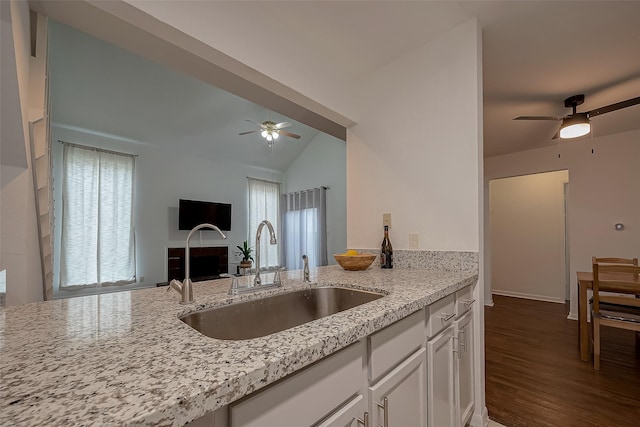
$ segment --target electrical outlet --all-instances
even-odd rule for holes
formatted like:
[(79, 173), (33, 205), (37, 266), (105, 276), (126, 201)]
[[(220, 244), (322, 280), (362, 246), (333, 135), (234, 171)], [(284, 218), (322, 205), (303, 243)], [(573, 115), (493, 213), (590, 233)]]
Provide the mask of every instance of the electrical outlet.
[(139, 282), (144, 282), (145, 277), (144, 276), (140, 276), (139, 278)]
[(410, 233), (409, 236), (409, 249), (418, 249), (419, 247), (419, 234), (417, 233)]
[(383, 226), (388, 226), (390, 229), (391, 227), (391, 214), (389, 213), (383, 213)]

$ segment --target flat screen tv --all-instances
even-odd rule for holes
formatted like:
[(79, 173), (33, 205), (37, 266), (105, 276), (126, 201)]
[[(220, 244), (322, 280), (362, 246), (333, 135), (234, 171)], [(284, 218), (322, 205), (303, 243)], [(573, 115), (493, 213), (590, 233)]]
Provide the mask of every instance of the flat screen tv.
[(191, 230), (196, 226), (203, 223), (210, 223), (225, 231), (231, 231), (231, 204), (212, 202), (189, 200), (179, 199), (178, 230)]

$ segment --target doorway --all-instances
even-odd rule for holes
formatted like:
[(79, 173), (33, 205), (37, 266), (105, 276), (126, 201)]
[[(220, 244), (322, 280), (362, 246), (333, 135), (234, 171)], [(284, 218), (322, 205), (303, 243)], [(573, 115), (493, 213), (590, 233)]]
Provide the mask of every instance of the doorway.
[(489, 181), (489, 196), (491, 281), (494, 294), (561, 303), (565, 303), (568, 287), (568, 245), (566, 219), (567, 204), (566, 194), (569, 178), (567, 169), (559, 171), (497, 179)]

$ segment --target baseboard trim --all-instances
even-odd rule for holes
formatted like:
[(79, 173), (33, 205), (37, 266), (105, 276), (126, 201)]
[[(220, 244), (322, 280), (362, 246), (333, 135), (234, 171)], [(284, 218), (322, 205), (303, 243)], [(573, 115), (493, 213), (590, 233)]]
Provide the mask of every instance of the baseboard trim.
[(494, 303), (492, 299), (491, 300), (485, 301), (485, 306), (493, 307), (494, 305)]
[(565, 300), (561, 298), (555, 298), (539, 295), (522, 293), (506, 291), (499, 291), (493, 290), (491, 294), (495, 295), (513, 297), (540, 301), (558, 303), (564, 304)]
[(578, 314), (571, 312), (570, 312), (567, 317), (567, 319), (572, 320), (578, 320)]
[(475, 412), (472, 417), (469, 424), (472, 427), (487, 427), (489, 423), (489, 420), (488, 411), (485, 405), (481, 413)]

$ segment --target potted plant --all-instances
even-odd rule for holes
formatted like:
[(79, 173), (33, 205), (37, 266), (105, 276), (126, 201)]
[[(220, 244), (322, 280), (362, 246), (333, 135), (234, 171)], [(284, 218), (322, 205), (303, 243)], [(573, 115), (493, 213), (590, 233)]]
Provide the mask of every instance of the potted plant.
[(240, 263), (240, 268), (251, 268), (253, 259), (252, 254), (252, 248), (249, 246), (247, 241), (245, 240), (242, 246), (237, 246), (238, 250), (237, 255), (242, 255), (242, 260)]

